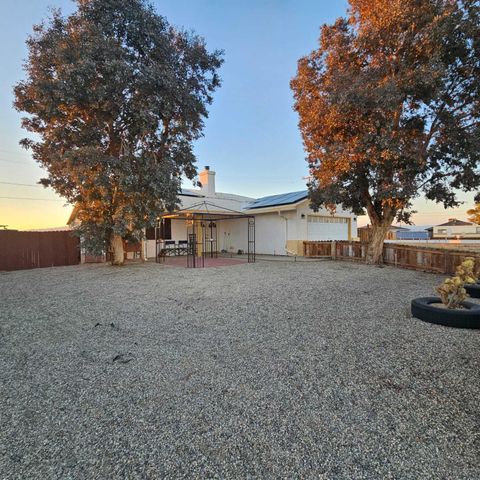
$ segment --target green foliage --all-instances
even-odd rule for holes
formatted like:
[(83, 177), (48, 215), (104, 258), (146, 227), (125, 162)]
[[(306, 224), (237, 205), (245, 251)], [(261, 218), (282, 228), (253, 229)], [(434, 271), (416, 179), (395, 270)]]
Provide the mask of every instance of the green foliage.
[(466, 299), (468, 295), (464, 287), (467, 284), (471, 284), (476, 282), (476, 279), (474, 271), (475, 265), (475, 260), (469, 256), (458, 266), (454, 277), (445, 280), (445, 282), (436, 289), (439, 294), (443, 304), (448, 308), (452, 309), (460, 307), (462, 302)]
[(15, 108), (28, 114), (23, 120), (23, 127), (34, 134), (35, 140), (25, 138), (21, 144), (32, 150), (33, 158), (48, 170), (48, 177), (41, 181), (46, 186), (50, 186), (75, 207), (80, 230), (91, 250), (102, 250), (114, 235), (139, 237), (144, 226), (152, 225), (158, 212), (176, 208), (182, 175), (194, 179), (196, 172), (192, 143), (201, 136), (213, 92), (221, 84), (217, 72), (222, 62), (222, 51), (208, 53), (203, 38), (173, 28), (143, 0), (77, 0), (78, 10), (66, 19), (56, 10), (48, 21), (34, 27), (34, 33), (28, 40), (29, 56), (25, 66), (27, 78), (15, 87)]
[(297, 75), (291, 82), (301, 131), (311, 173), (310, 194), (313, 208), (341, 204), (359, 214), (368, 213), (373, 227), (388, 227), (395, 220), (409, 222), (413, 199), (423, 193), (428, 199), (443, 203), (446, 208), (458, 205), (456, 190), (472, 191), (479, 187), (480, 180), (480, 7), (477, 0), (350, 0), (349, 18), (339, 18), (334, 24), (322, 26), (319, 48), (299, 61)]

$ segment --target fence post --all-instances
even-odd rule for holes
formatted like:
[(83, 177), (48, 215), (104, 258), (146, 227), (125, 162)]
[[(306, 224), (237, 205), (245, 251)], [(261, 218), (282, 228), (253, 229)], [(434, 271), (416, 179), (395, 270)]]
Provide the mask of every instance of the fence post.
[(333, 241), (331, 243), (331, 256), (334, 261), (336, 258), (336, 243), (337, 242)]

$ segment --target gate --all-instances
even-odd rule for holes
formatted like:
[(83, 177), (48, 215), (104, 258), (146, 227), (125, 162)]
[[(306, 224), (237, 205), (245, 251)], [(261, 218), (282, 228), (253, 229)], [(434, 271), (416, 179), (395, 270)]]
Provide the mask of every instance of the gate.
[(255, 217), (251, 217), (249, 218), (248, 219), (248, 252), (247, 250), (248, 263), (255, 263)]

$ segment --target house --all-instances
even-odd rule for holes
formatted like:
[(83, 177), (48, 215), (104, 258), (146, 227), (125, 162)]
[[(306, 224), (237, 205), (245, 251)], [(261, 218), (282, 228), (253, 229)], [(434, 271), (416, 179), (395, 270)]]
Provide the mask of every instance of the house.
[(430, 239), (453, 240), (480, 240), (480, 225), (478, 225), (452, 218), (447, 222), (427, 229)]
[[(257, 199), (236, 194), (217, 192), (215, 184), (215, 173), (207, 166), (199, 174), (201, 189), (182, 189), (179, 195), (180, 207), (177, 211), (160, 215), (157, 227), (147, 228), (142, 246), (138, 245), (145, 258), (155, 258), (158, 254), (160, 242), (163, 250), (167, 244), (175, 252), (186, 248), (186, 244), (195, 236), (197, 244), (197, 254), (201, 255), (202, 251), (227, 253), (250, 252), (273, 255), (303, 255), (303, 242), (307, 240), (350, 240), (357, 235), (357, 219), (354, 214), (339, 207), (333, 215), (325, 209), (320, 209), (316, 212), (309, 207), (308, 191), (304, 190), (268, 196)], [(75, 207), (68, 223), (73, 226), (76, 221), (77, 210)], [(132, 258), (138, 254), (126, 248), (126, 258)], [(198, 243), (200, 237), (202, 242)]]
[[(239, 251), (247, 252), (249, 250), (246, 219), (254, 218), (254, 230), (255, 250), (256, 254), (283, 255), (292, 254), (303, 255), (303, 240), (349, 240), (357, 234), (357, 220), (354, 214), (339, 207), (334, 215), (324, 209), (314, 212), (309, 206), (308, 192), (306, 190), (262, 197), (257, 199), (234, 194), (217, 192), (215, 185), (215, 173), (207, 166), (199, 175), (201, 189), (184, 189), (179, 196), (181, 204), (180, 210), (162, 218), (161, 234), (162, 239), (177, 243), (187, 241), (194, 215), (201, 215), (217, 221), (209, 221), (207, 226), (198, 220), (198, 228), (215, 229), (209, 235), (216, 251), (237, 253)], [(145, 256), (149, 258), (155, 257), (155, 229), (146, 229)]]

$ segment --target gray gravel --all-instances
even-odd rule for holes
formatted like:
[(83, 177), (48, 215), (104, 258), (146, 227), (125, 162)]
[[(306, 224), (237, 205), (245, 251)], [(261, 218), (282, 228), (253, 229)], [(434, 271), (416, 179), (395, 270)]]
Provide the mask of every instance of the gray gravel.
[(2, 405), (0, 415), (0, 478), (76, 479), (151, 478), (281, 478), (306, 477), (330, 479), (480, 479), (479, 399), (480, 395), (479, 332), (450, 329), (409, 318), (409, 299), (430, 294), (440, 276), (390, 268), (377, 268), (341, 262), (316, 262), (261, 262), (230, 267), (190, 270), (147, 264), (114, 268), (102, 265), (54, 268), (0, 274), (0, 384)]

